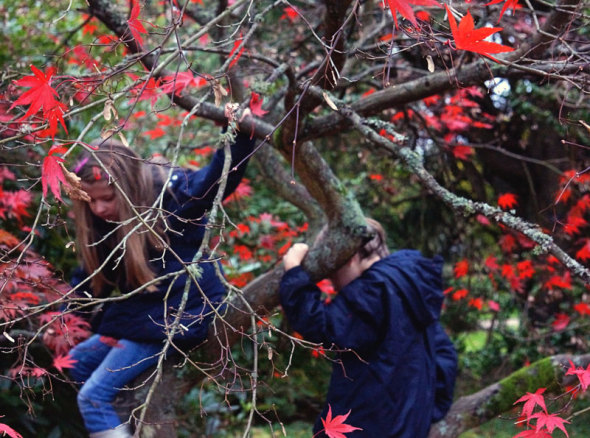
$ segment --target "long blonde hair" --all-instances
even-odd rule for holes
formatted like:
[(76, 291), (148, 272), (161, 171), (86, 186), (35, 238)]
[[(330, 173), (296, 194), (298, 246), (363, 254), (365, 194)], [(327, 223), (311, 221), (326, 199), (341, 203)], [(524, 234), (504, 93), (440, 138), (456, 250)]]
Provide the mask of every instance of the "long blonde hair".
[[(128, 147), (114, 140), (99, 141), (97, 150), (83, 152), (73, 170), (83, 182), (90, 184), (103, 178), (113, 185), (121, 223), (115, 224), (108, 224), (93, 214), (88, 203), (80, 200), (73, 200), (73, 210), (75, 221), (77, 248), (85, 270), (95, 274), (90, 282), (95, 295), (101, 295), (107, 286), (124, 286), (137, 288), (155, 279), (156, 275), (150, 264), (150, 255), (154, 258), (154, 250), (163, 250), (162, 238), (167, 243), (164, 231), (164, 221), (160, 216), (157, 220), (153, 211), (146, 223), (157, 233), (155, 234), (144, 225), (138, 227), (139, 219), (133, 209), (144, 217), (156, 199), (162, 187), (164, 177), (154, 169), (154, 165), (147, 163)], [(100, 268), (110, 255), (110, 259), (104, 270)], [(121, 242), (125, 242), (124, 247), (113, 253)], [(120, 189), (115, 188), (115, 182)], [(122, 259), (116, 262), (122, 254)]]

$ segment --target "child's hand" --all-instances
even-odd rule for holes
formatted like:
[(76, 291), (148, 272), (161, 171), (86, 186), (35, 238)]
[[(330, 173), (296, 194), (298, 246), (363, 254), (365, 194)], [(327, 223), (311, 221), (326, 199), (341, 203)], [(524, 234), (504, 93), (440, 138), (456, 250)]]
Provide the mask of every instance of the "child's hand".
[(283, 258), (283, 263), (285, 270), (288, 270), (295, 267), (300, 265), (303, 259), (307, 253), (309, 249), (309, 245), (302, 243), (296, 243), (289, 249)]

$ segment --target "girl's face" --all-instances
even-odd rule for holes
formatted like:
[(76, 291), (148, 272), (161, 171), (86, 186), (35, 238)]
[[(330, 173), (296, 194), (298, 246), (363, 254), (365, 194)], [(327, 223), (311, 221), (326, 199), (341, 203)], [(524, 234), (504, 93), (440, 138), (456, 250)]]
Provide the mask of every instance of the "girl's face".
[(119, 221), (119, 210), (114, 187), (110, 185), (105, 179), (90, 183), (81, 182), (81, 185), (83, 190), (89, 195), (91, 199), (88, 203), (90, 209), (94, 215), (106, 221)]

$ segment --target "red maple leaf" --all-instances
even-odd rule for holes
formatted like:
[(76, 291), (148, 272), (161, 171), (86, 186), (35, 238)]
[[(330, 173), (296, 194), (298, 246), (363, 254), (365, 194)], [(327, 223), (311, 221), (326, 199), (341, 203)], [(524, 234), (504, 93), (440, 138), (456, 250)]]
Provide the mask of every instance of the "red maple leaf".
[(470, 146), (462, 145), (458, 145), (453, 147), (452, 152), (455, 158), (458, 159), (465, 161), (469, 159), (470, 156), (474, 154), (474, 149)]
[(152, 140), (163, 136), (167, 133), (162, 128), (158, 127), (154, 128), (156, 129), (145, 131), (141, 134), (144, 135), (149, 136)]
[(498, 197), (498, 205), (503, 209), (510, 209), (517, 205), (516, 195), (515, 195), (511, 193), (504, 193)]
[(508, 253), (513, 252), (517, 247), (517, 243), (516, 239), (513, 235), (509, 234), (505, 234), (500, 238), (499, 243), (500, 245), (503, 250), (504, 251)]
[(4, 191), (2, 194), (2, 200), (4, 204), (10, 208), (8, 212), (8, 216), (16, 218), (19, 221), (21, 221), (23, 217), (31, 217), (27, 209), (30, 205), (32, 200), (32, 193), (24, 189), (20, 189), (16, 192)]
[(536, 428), (540, 430), (541, 429), (546, 428), (549, 433), (551, 434), (555, 428), (562, 430), (566, 436), (570, 437), (569, 436), (565, 428), (564, 423), (570, 423), (570, 422), (558, 416), (558, 414), (549, 414), (545, 412), (539, 412), (531, 416), (531, 418), (536, 418), (537, 420)]
[(268, 113), (269, 112), (262, 109), (263, 100), (258, 93), (252, 92), (251, 95), (250, 104), (249, 102), (250, 109), (252, 113), (253, 114), (259, 117), (263, 117), (264, 115)]
[(131, 89), (130, 92), (134, 97), (130, 101), (131, 105), (143, 100), (149, 100), (152, 107), (153, 107), (161, 94), (160, 85), (160, 79), (155, 80), (152, 76), (148, 81), (144, 81), (138, 84)]
[(0, 433), (2, 433), (2, 437), (5, 434), (9, 436), (11, 438), (22, 438), (22, 435), (21, 435), (13, 429), (7, 425), (6, 424), (0, 423)]
[(350, 410), (346, 415), (339, 415), (333, 418), (332, 419), (332, 414), (331, 407), (329, 404), (329, 409), (325, 421), (322, 417), (322, 423), (324, 427), (324, 431), (329, 438), (346, 438), (344, 434), (356, 430), (362, 430), (361, 428), (355, 427), (348, 425), (344, 424), (344, 422), (350, 414)]
[(469, 268), (469, 262), (465, 259), (459, 261), (455, 264), (454, 269), (455, 278), (460, 278), (466, 275), (467, 275)]
[(287, 19), (292, 23), (293, 23), (299, 18), (299, 14), (298, 11), (294, 7), (288, 6), (283, 9), (283, 14), (280, 18), (280, 20), (284, 20)]
[(440, 3), (434, 0), (387, 0), (387, 3), (391, 11), (392, 15), (395, 25), (396, 29), (398, 28), (397, 13), (408, 20), (412, 23), (414, 27), (418, 28), (419, 26), (416, 17), (412, 8), (410, 5), (435, 6), (441, 7)]
[(132, 3), (133, 5), (131, 10), (130, 17), (127, 21), (130, 31), (133, 37), (139, 45), (143, 44), (143, 40), (141, 34), (146, 34), (148, 33), (142, 23), (138, 18), (141, 10), (140, 8), (139, 1), (133, 0)]
[(322, 280), (316, 284), (317, 286), (322, 292), (323, 293), (329, 297), (330, 296), (334, 296), (336, 295), (336, 291), (334, 287), (332, 282), (328, 279), (324, 279)]
[(589, 305), (586, 303), (581, 302), (573, 306), (573, 309), (581, 315), (583, 316), (586, 315), (590, 315), (590, 305)]
[(551, 277), (545, 284), (544, 286), (548, 288), (548, 289), (552, 289), (556, 287), (563, 289), (572, 289), (571, 279), (571, 275), (567, 271), (563, 276), (555, 275)]
[(570, 321), (570, 317), (567, 314), (563, 313), (559, 313), (555, 315), (555, 318), (552, 324), (552, 326), (554, 331), (559, 331), (564, 330), (568, 326)]
[(481, 310), (483, 306), (483, 301), (481, 297), (476, 297), (478, 298), (473, 298), (468, 302), (468, 306), (473, 307), (479, 310)]
[(54, 139), (58, 126), (58, 121), (62, 126), (67, 134), (68, 131), (63, 118), (64, 113), (68, 106), (60, 102), (56, 101), (54, 106), (43, 112), (44, 118), (48, 121), (49, 127), (36, 134), (42, 137), (50, 137)]
[(514, 403), (515, 404), (522, 402), (524, 403), (521, 415), (527, 418), (531, 418), (532, 413), (537, 404), (543, 409), (546, 414), (547, 410), (545, 405), (544, 396), (541, 395), (547, 388), (539, 388), (534, 394), (529, 392), (523, 396)]
[(47, 156), (44, 159), (42, 167), (42, 189), (44, 198), (47, 194), (48, 188), (51, 188), (51, 191), (56, 198), (62, 202), (61, 195), (60, 183), (68, 185), (60, 164), (65, 160), (55, 154), (62, 154), (68, 150), (64, 147), (53, 146), (49, 151)]
[(503, 2), (501, 1), (505, 1), (505, 3), (500, 13), (500, 15), (498, 19), (498, 23), (500, 21), (502, 17), (506, 10), (510, 7), (512, 7), (512, 14), (514, 15), (516, 8), (520, 7), (518, 4), (518, 0), (493, 0), (488, 3), (484, 5), (487, 6), (497, 4)]
[(590, 365), (585, 369), (581, 367), (577, 368), (570, 359), (570, 370), (569, 368), (565, 375), (576, 375), (579, 379), (582, 391), (586, 391), (590, 383)]
[(189, 86), (194, 87), (201, 87), (206, 85), (207, 81), (204, 77), (196, 77), (190, 72), (180, 72), (174, 75), (169, 75), (162, 78), (162, 85), (161, 87), (162, 91), (168, 94), (174, 92), (175, 95), (180, 96), (182, 92), (185, 88)]
[(491, 270), (495, 270), (499, 269), (499, 266), (497, 262), (497, 258), (495, 256), (491, 256), (491, 255), (487, 257), (484, 263), (484, 264), (487, 268)]
[(495, 312), (499, 312), (500, 310), (500, 304), (493, 300), (488, 300), (487, 304), (488, 304), (489, 309)]
[(457, 49), (469, 51), (481, 54), (496, 62), (500, 62), (489, 54), (491, 54), (514, 51), (514, 48), (485, 40), (484, 39), (499, 31), (503, 30), (503, 28), (497, 27), (488, 27), (477, 29), (474, 28), (474, 21), (469, 11), (466, 14), (461, 20), (458, 27), (455, 18), (449, 8), (445, 5), (447, 12), (450, 26), (453, 37), (455, 41), (455, 45)]
[[(232, 66), (236, 64), (241, 56), (245, 48), (245, 45), (241, 43), (243, 43), (243, 38), (241, 34), (240, 33), (240, 38), (239, 38), (235, 41), (234, 42), (233, 46), (229, 54), (228, 59), (232, 59), (228, 67), (228, 70), (232, 68)], [(237, 50), (237, 55), (236, 53)]]
[(585, 241), (584, 245), (577, 251), (575, 256), (576, 258), (585, 262), (589, 259), (590, 259), (590, 238), (586, 238)]
[[(253, 190), (248, 179), (243, 179), (232, 194), (227, 198), (223, 202), (224, 205), (237, 201), (241, 199), (246, 198), (252, 196)], [(238, 224), (238, 229), (245, 230), (245, 228), (241, 227), (244, 224)], [(250, 232), (249, 227), (248, 230), (243, 232)]]
[(519, 278), (523, 279), (528, 278), (532, 278), (535, 272), (535, 270), (532, 264), (531, 260), (525, 260), (517, 263), (517, 267)]
[(577, 209), (573, 208), (569, 213), (567, 217), (567, 220), (564, 226), (564, 230), (568, 235), (572, 236), (580, 233), (580, 228), (587, 226), (589, 224), (583, 216), (583, 212), (581, 212)]
[(31, 69), (35, 75), (25, 76), (18, 80), (14, 81), (15, 85), (31, 88), (23, 93), (11, 106), (9, 110), (13, 109), (16, 105), (30, 105), (27, 111), (19, 120), (24, 120), (33, 115), (42, 109), (47, 112), (59, 102), (55, 99), (58, 95), (57, 91), (51, 87), (51, 79), (57, 69), (50, 67), (44, 73), (33, 65), (30, 65)]
[(468, 295), (468, 290), (466, 289), (459, 289), (453, 293), (452, 298), (454, 301), (458, 301)]
[(72, 368), (77, 361), (77, 360), (70, 358), (72, 357), (68, 354), (69, 355), (61, 355), (54, 358), (53, 362), (53, 366), (61, 372), (63, 372), (64, 367), (65, 368)]
[(85, 339), (90, 335), (90, 324), (78, 316), (71, 314), (61, 315), (57, 312), (47, 312), (40, 317), (41, 323), (49, 323), (43, 335), (43, 341), (46, 346), (57, 355), (64, 355), (75, 345)]
[(515, 277), (515, 274), (513, 266), (509, 264), (503, 264), (501, 270), (501, 274), (504, 278), (509, 279)]

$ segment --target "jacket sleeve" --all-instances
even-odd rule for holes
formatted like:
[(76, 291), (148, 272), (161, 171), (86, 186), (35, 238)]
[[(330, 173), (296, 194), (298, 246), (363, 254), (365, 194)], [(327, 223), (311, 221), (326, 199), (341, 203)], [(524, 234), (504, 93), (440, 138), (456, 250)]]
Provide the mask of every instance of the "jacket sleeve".
[(384, 314), (379, 291), (366, 282), (356, 280), (345, 288), (328, 304), (324, 303), (321, 299), (321, 291), (310, 279), (309, 275), (300, 267), (295, 267), (285, 273), (280, 284), (280, 300), (285, 313), (293, 329), (298, 332), (307, 340), (318, 343), (322, 343), (328, 347), (333, 344), (342, 349), (350, 349), (360, 353), (367, 350), (379, 341)]
[(435, 324), (436, 328), (434, 340), (435, 344), (436, 383), (435, 390), (435, 404), (432, 417), (432, 423), (436, 422), (442, 419), (447, 413), (453, 402), (453, 397), (455, 382), (457, 371), (457, 354), (453, 344), (444, 330), (438, 322)]
[[(178, 206), (175, 212), (181, 216), (188, 218), (198, 218), (208, 209), (212, 206), (218, 189), (218, 185), (222, 177), (224, 158), (224, 150), (220, 149), (214, 155), (210, 163), (198, 171), (188, 172), (180, 172), (173, 174), (171, 182), (171, 188)], [(231, 163), (224, 195), (224, 199), (233, 193), (242, 179), (245, 172), (247, 163), (256, 141), (244, 133), (238, 133), (235, 142), (231, 146)]]

